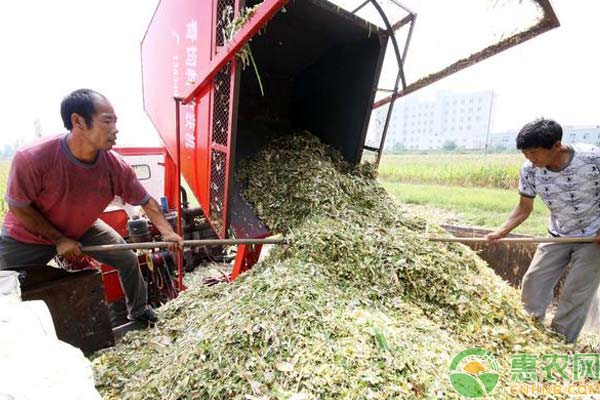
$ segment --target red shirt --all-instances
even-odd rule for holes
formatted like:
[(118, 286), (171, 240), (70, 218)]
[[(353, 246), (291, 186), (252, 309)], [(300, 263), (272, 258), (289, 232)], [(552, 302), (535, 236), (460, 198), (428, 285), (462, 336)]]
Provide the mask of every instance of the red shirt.
[[(12, 161), (5, 198), (10, 207), (24, 207), (30, 205), (39, 211), (51, 224), (68, 237), (77, 240), (88, 230), (116, 195), (132, 205), (141, 205), (146, 203), (150, 197), (138, 180), (132, 168), (112, 151), (99, 151), (95, 162), (90, 164), (81, 162), (74, 157), (66, 143), (67, 134), (41, 140), (21, 149), (16, 153)], [(53, 244), (50, 240), (29, 230), (18, 221), (12, 212), (8, 211), (4, 219), (3, 234), (21, 242), (37, 244)]]

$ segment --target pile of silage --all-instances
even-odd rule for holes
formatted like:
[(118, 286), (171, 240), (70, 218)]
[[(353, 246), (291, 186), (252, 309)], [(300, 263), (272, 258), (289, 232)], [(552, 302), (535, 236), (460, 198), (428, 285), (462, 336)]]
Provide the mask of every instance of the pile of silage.
[[(245, 196), (272, 229), (294, 238), (291, 246), (274, 250), (268, 259), (230, 285), (205, 286), (191, 282), (189, 290), (160, 309), (161, 321), (154, 330), (129, 334), (121, 344), (94, 359), (99, 389), (107, 399), (395, 399), (428, 397), (459, 398), (450, 385), (447, 372), (451, 358), (467, 347), (482, 347), (494, 353), (501, 367), (501, 387), (510, 379), (510, 355), (521, 352), (535, 355), (565, 353), (573, 350), (535, 326), (520, 310), (518, 293), (503, 282), (470, 251), (462, 246), (431, 243), (420, 238), (427, 226), (424, 220), (405, 214), (373, 179), (371, 170), (349, 167), (335, 152), (307, 133), (277, 140), (238, 170), (247, 187)], [(495, 398), (510, 397), (500, 388), (494, 394)]]

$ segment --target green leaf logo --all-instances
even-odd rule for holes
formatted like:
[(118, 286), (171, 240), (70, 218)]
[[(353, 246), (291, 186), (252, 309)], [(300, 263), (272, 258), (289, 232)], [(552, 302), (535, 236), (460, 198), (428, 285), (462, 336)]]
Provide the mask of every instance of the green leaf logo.
[(449, 374), (450, 381), (455, 390), (462, 395), (469, 398), (481, 398), (491, 393), (499, 381), (498, 365), (492, 353), (480, 348), (471, 348), (463, 351), (456, 356), (451, 362)]

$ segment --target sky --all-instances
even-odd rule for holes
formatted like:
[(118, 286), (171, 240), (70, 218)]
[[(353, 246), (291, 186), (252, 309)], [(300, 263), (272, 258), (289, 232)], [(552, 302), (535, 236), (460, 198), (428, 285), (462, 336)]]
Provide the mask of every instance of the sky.
[(600, 0), (550, 0), (559, 20), (562, 25), (449, 77), (415, 94), (415, 96), (432, 96), (438, 90), (463, 91), (467, 92), (490, 89), (495, 93), (495, 109), (492, 119), (492, 132), (518, 129), (528, 122), (539, 117), (553, 118), (563, 125), (600, 125), (600, 79), (598, 75), (600, 68), (600, 54), (598, 47), (600, 27), (596, 19), (600, 13)]
[(140, 43), (158, 2), (154, 0), (104, 0), (100, 1), (84, 0), (21, 0), (0, 2), (0, 51), (2, 55), (0, 66), (0, 108), (2, 116), (0, 130), (0, 144), (13, 142), (18, 139), (25, 141), (31, 140), (35, 131), (34, 119), (39, 118), (43, 135), (57, 134), (65, 131), (60, 116), (60, 102), (65, 95), (78, 88), (87, 87), (99, 91), (108, 97), (114, 107), (119, 119), (118, 126), (119, 130), (118, 145), (133, 145), (144, 146), (161, 144), (157, 134), (144, 111), (142, 96)]
[[(2, 56), (0, 67), (0, 107), (2, 118), (0, 129), (0, 144), (30, 141), (34, 136), (35, 119), (39, 120), (44, 136), (64, 132), (59, 114), (60, 100), (72, 90), (87, 86), (109, 97), (119, 117), (119, 146), (147, 146), (160, 144), (159, 138), (143, 109), (141, 82), (140, 43), (158, 0), (52, 0), (22, 0), (0, 2), (0, 49)], [(561, 23), (560, 27), (454, 75), (415, 94), (415, 96), (431, 96), (441, 89), (462, 92), (489, 90), (495, 91), (495, 110), (492, 122), (492, 131), (516, 129), (532, 119), (542, 116), (555, 119), (564, 125), (600, 125), (599, 107), (600, 79), (596, 76), (600, 70), (600, 54), (597, 43), (600, 38), (600, 25), (595, 20), (600, 13), (600, 0), (551, 0)], [(411, 48), (408, 57), (426, 57)], [(457, 33), (463, 25), (459, 20), (456, 25)], [(415, 39), (421, 33), (417, 27), (414, 34)], [(411, 70), (415, 77), (422, 71)], [(433, 4), (446, 0), (431, 0)]]

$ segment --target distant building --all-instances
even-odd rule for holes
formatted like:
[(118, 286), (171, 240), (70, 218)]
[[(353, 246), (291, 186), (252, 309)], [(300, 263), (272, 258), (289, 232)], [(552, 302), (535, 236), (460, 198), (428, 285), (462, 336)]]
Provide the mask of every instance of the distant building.
[(496, 151), (515, 150), (516, 146), (515, 139), (516, 139), (517, 131), (513, 130), (500, 132), (491, 133), (489, 137), (488, 148), (491, 151)]
[(563, 126), (563, 138), (562, 142), (567, 144), (574, 143), (587, 143), (595, 145), (600, 146), (600, 126)]
[[(563, 137), (562, 142), (566, 144), (577, 143), (585, 143), (600, 146), (600, 126), (563, 126)], [(493, 151), (496, 150), (514, 150), (516, 145), (515, 141), (518, 130), (508, 131), (491, 134), (489, 140), (489, 149)]]
[[(465, 93), (440, 92), (434, 100), (429, 102), (421, 101), (415, 97), (397, 100), (394, 106), (386, 140), (386, 149), (399, 149), (420, 150), (439, 149), (452, 142), (457, 148), (472, 149), (483, 149), (488, 135), (493, 109), (493, 99), (494, 95), (492, 91), (480, 91), (482, 92)], [(385, 120), (386, 106), (374, 110), (375, 126), (382, 126)]]

